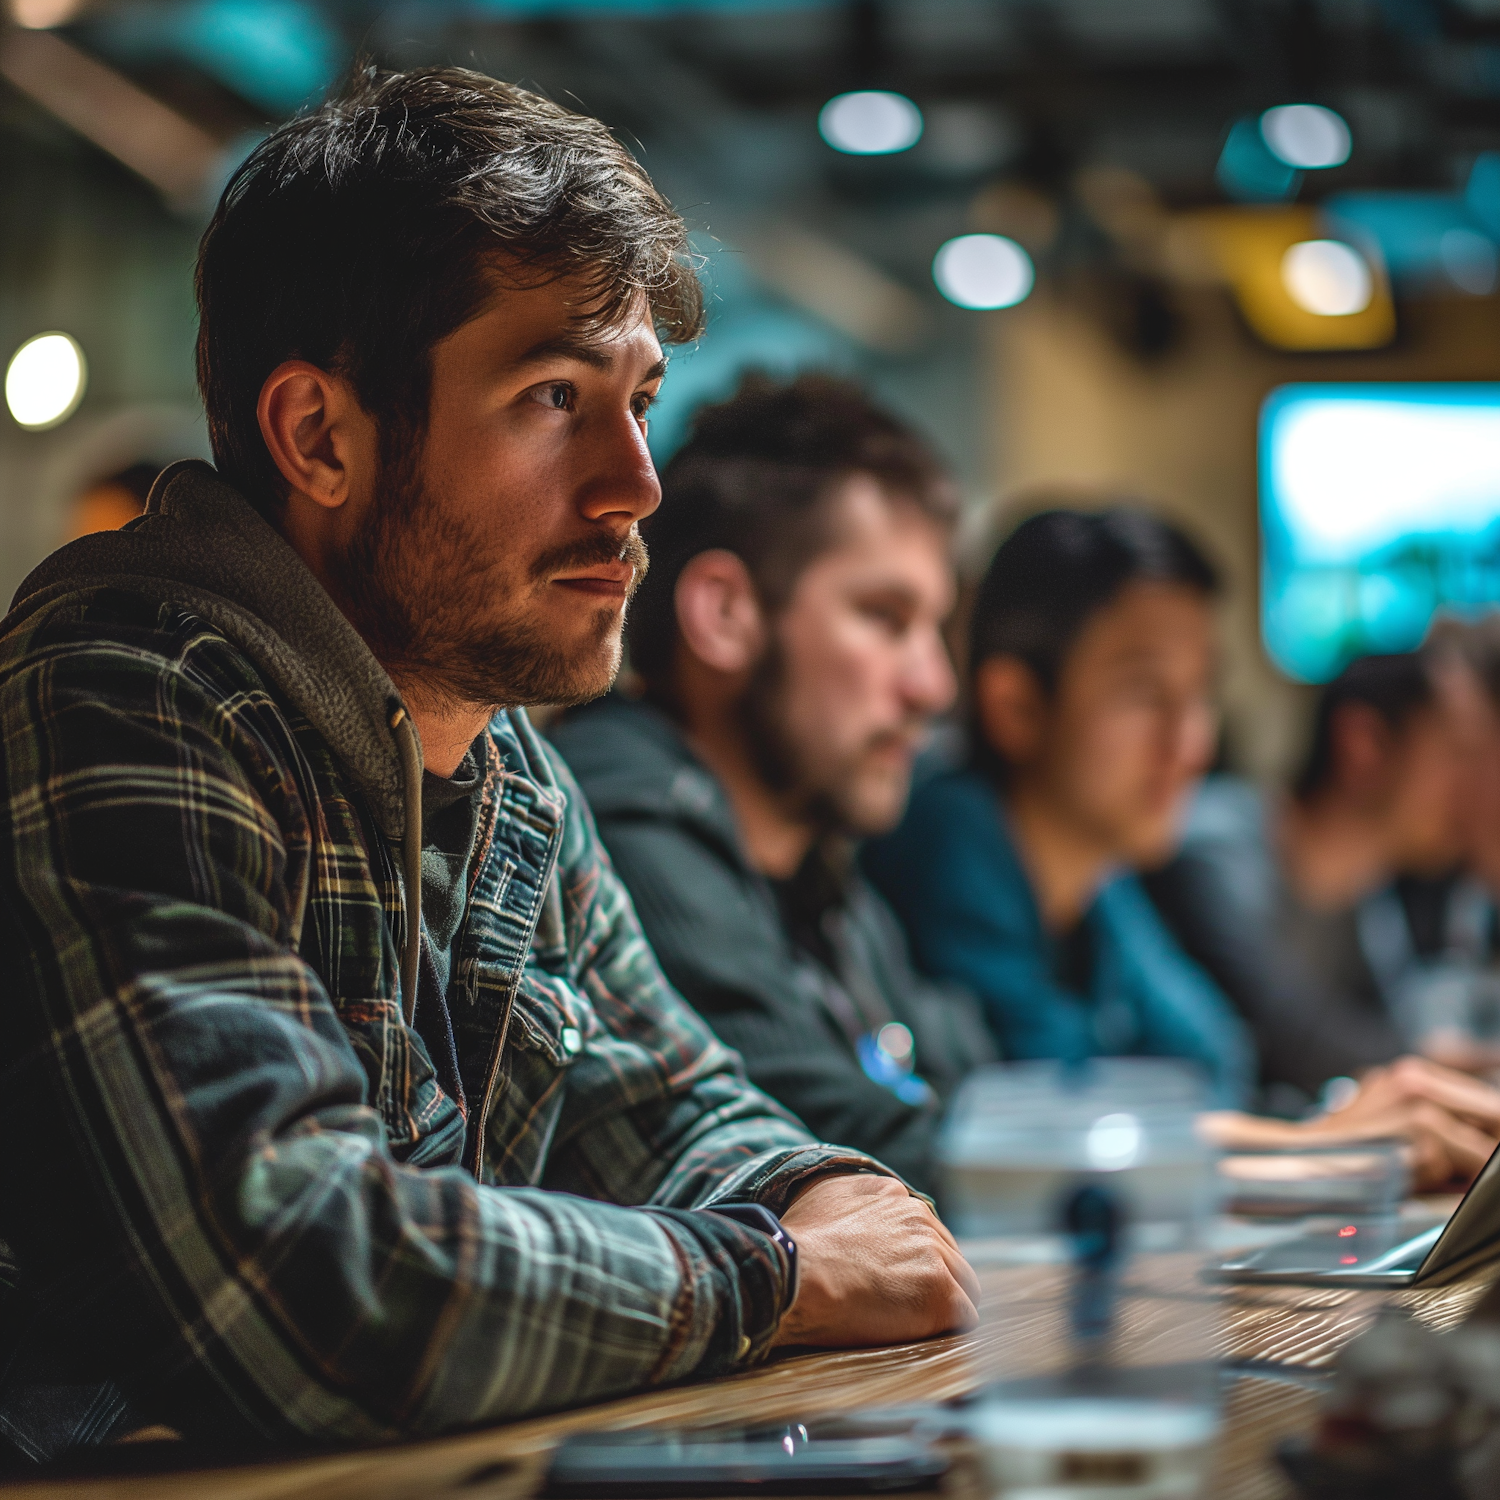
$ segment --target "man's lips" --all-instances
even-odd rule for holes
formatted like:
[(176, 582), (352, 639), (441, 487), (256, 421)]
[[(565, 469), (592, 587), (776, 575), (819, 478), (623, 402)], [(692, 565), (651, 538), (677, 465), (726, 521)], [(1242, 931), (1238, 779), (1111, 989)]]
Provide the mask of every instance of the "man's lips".
[(584, 572), (554, 577), (552, 582), (576, 592), (607, 598), (626, 598), (636, 571), (632, 564), (623, 562), (596, 565)]

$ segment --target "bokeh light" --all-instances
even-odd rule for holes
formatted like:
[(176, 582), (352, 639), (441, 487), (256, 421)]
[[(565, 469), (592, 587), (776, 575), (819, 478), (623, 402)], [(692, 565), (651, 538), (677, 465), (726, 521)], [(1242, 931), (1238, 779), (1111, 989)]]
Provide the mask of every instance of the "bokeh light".
[(11, 0), (10, 9), (11, 17), (17, 25), (30, 29), (47, 29), (65, 25), (74, 20), (82, 6), (82, 0)]
[(10, 360), (5, 379), (5, 396), (8, 409), (19, 425), (37, 431), (58, 425), (74, 412), (82, 398), (86, 383), (86, 364), (82, 350), (76, 341), (65, 333), (51, 332), (33, 337), (20, 346)]
[(1446, 230), (1439, 238), (1438, 249), (1441, 265), (1449, 280), (1461, 290), (1476, 296), (1490, 295), (1495, 291), (1500, 274), (1500, 256), (1494, 241), (1488, 236), (1466, 228), (1457, 227)]
[(923, 116), (913, 101), (901, 94), (883, 91), (857, 91), (836, 96), (824, 105), (819, 116), (819, 128), (824, 140), (835, 149), (846, 154), (867, 155), (891, 154), (909, 149), (922, 137)]
[(1348, 125), (1336, 112), (1321, 106), (1309, 104), (1294, 104), (1275, 107), (1264, 112), (1260, 119), (1260, 130), (1266, 145), (1277, 158), (1288, 166), (1305, 170), (1327, 169), (1342, 165), (1348, 158), (1352, 148), (1352, 138)]
[(968, 234), (951, 239), (941, 246), (933, 261), (933, 278), (938, 288), (947, 299), (960, 307), (979, 310), (1007, 308), (1021, 302), (1031, 291), (1035, 277), (1033, 265), (1025, 250), (1012, 239), (993, 234)]
[(1292, 300), (1306, 312), (1327, 317), (1350, 316), (1364, 311), (1371, 303), (1374, 292), (1374, 279), (1368, 262), (1352, 247), (1339, 240), (1307, 240), (1293, 245), (1284, 254), (1281, 264), (1282, 281)]

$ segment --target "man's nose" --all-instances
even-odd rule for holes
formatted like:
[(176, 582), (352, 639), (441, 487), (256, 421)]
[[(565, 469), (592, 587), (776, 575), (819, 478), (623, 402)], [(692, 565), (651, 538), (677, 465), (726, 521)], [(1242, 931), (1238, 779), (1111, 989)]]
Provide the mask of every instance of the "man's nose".
[(649, 515), (660, 505), (661, 486), (640, 422), (628, 412), (599, 429), (591, 449), (581, 500), (581, 512), (587, 520), (598, 521), (614, 518), (634, 524)]
[(908, 703), (913, 710), (925, 716), (935, 715), (947, 709), (956, 697), (957, 683), (949, 654), (939, 632), (934, 630), (927, 633), (920, 633), (907, 655), (906, 668), (902, 676), (902, 689)]

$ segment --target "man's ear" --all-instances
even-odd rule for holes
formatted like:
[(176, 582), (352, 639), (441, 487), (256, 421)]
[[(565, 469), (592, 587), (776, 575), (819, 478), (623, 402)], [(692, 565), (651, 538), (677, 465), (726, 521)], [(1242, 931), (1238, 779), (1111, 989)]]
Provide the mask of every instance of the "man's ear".
[(280, 364), (263, 383), (256, 412), (265, 445), (292, 494), (306, 497), (320, 507), (332, 510), (344, 505), (366, 469), (372, 469), (376, 452), (375, 427), (347, 381), (301, 359)]
[(1047, 704), (1041, 685), (1032, 669), (1016, 656), (1001, 655), (988, 658), (980, 664), (975, 675), (975, 711), (985, 740), (1006, 762), (1023, 766), (1033, 761), (1041, 751), (1046, 730)]
[(1366, 797), (1384, 790), (1394, 738), (1391, 729), (1375, 709), (1365, 703), (1347, 702), (1335, 709), (1329, 732), (1335, 781), (1345, 790), (1357, 796)]
[(765, 620), (753, 582), (743, 561), (733, 552), (715, 548), (693, 557), (680, 573), (673, 595), (679, 632), (687, 649), (705, 665), (728, 676), (747, 672), (758, 661), (767, 641)]

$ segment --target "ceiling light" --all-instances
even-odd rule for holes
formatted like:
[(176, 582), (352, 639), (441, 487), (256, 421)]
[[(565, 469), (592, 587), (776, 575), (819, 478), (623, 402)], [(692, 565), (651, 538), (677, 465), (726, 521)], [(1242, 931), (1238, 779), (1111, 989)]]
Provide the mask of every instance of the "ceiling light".
[(1260, 132), (1267, 146), (1278, 159), (1292, 168), (1309, 170), (1333, 168), (1342, 164), (1349, 158), (1352, 142), (1349, 127), (1340, 115), (1322, 106), (1307, 104), (1277, 106), (1264, 112), (1260, 118)]
[(1340, 241), (1324, 239), (1303, 241), (1288, 248), (1281, 259), (1281, 277), (1287, 292), (1293, 301), (1305, 311), (1319, 316), (1340, 317), (1360, 313), (1370, 306), (1374, 293), (1374, 279), (1368, 262), (1352, 247)]
[(81, 0), (10, 0), (10, 13), (16, 24), (29, 29), (48, 29), (66, 24), (75, 19), (81, 8)]
[(21, 426), (35, 430), (56, 426), (72, 414), (82, 399), (86, 383), (86, 364), (80, 345), (67, 334), (54, 332), (39, 335), (23, 343), (13, 355), (6, 372), (5, 397), (10, 413)]
[(819, 113), (819, 128), (824, 140), (836, 150), (849, 154), (866, 155), (889, 154), (906, 150), (915, 145), (922, 135), (923, 119), (920, 110), (909, 98), (897, 93), (881, 91), (859, 91), (839, 95), (828, 101)]
[(1025, 250), (1012, 239), (993, 234), (968, 234), (949, 240), (938, 250), (933, 263), (933, 278), (938, 288), (947, 299), (961, 307), (972, 309), (997, 309), (1012, 306), (1024, 300), (1033, 287), (1035, 276), (1033, 265)]

